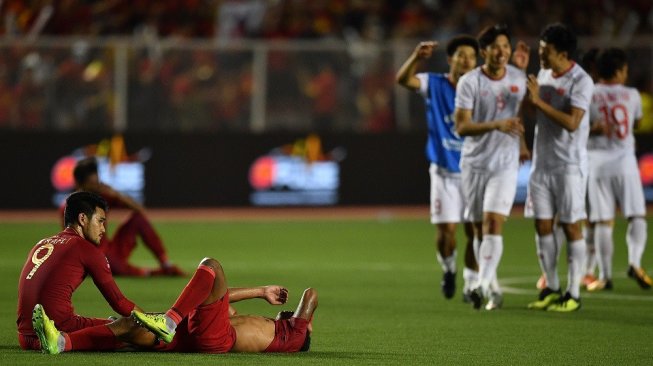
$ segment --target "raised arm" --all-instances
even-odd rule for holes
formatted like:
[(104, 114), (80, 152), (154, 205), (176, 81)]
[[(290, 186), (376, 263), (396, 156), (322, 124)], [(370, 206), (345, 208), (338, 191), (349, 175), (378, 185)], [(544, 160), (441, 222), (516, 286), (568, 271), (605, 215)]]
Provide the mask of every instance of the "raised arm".
[(236, 287), (229, 288), (229, 302), (231, 303), (249, 299), (258, 298), (265, 299), (269, 303), (275, 305), (283, 304), (287, 301), (288, 295), (288, 290), (282, 286), (274, 285), (268, 285), (270, 286), (265, 286), (246, 288), (234, 288)]
[(438, 46), (438, 42), (434, 41), (420, 42), (412, 53), (400, 68), (396, 75), (396, 82), (400, 85), (412, 90), (419, 90), (421, 84), (419, 79), (415, 76), (417, 67), (421, 60), (427, 59), (431, 57), (433, 52)]

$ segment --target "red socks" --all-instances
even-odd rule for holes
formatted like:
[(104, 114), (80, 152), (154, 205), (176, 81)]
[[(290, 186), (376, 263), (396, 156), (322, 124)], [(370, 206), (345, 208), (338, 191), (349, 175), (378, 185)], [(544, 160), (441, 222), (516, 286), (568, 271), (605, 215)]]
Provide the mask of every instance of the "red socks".
[(183, 318), (187, 316), (191, 311), (207, 299), (212, 290), (215, 278), (215, 273), (212, 267), (200, 265), (172, 307), (165, 313), (177, 324), (179, 324)]
[(81, 351), (88, 350), (99, 351), (116, 350), (124, 343), (120, 342), (106, 324), (85, 328), (69, 333), (63, 333), (66, 342), (64, 351)]

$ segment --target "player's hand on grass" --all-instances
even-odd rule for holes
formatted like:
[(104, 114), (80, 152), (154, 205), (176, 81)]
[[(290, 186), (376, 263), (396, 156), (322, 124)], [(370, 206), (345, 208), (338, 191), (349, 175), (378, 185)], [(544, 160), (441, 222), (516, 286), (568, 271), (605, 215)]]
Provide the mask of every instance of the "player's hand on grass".
[(277, 305), (285, 304), (288, 298), (288, 290), (282, 286), (274, 285), (270, 285), (268, 286), (264, 286), (264, 297), (270, 304)]

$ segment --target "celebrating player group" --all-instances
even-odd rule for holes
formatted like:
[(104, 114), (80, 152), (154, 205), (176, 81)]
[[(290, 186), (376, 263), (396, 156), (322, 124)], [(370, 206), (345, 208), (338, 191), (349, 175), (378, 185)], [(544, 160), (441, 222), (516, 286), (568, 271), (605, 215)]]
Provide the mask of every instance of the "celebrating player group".
[[(638, 90), (626, 87), (628, 64), (625, 50), (614, 48), (594, 51), (584, 68), (573, 60), (577, 52), (577, 37), (566, 25), (556, 23), (545, 26), (539, 37), (538, 49), (540, 69), (537, 75), (527, 75), (530, 48), (520, 40), (513, 51), (509, 29), (503, 25), (488, 26), (476, 37), (461, 35), (451, 38), (446, 47), (449, 73), (417, 72), (420, 62), (431, 57), (438, 43), (433, 41), (421, 42), (397, 72), (397, 83), (420, 94), (424, 98), (428, 125), (427, 156), (430, 161), (431, 193), (431, 222), (436, 225), (436, 256), (443, 269), (442, 292), (447, 299), (453, 298), (456, 287), (456, 224), (464, 223), (467, 242), (463, 275), (463, 299), (477, 309), (493, 310), (502, 307), (503, 297), (496, 274), (503, 250), (503, 225), (513, 206), (520, 162), (531, 158), (524, 136), (525, 125), (533, 122), (532, 164), (524, 213), (535, 220), (536, 249), (542, 274), (537, 299), (526, 306), (530, 309), (573, 313), (581, 308), (580, 289), (584, 284), (590, 291), (612, 289), (612, 230), (617, 202), (627, 221), (628, 275), (644, 289), (649, 289), (653, 283), (640, 264), (647, 240), (646, 207), (635, 154), (633, 129), (643, 114)], [(558, 277), (558, 258), (564, 241), (567, 245), (568, 278), (564, 292)], [(587, 276), (588, 263), (599, 263), (599, 278)], [(586, 237), (596, 249), (589, 252)], [(529, 111), (535, 121), (524, 120)], [(587, 257), (596, 252), (596, 261)], [(477, 57), (484, 63), (476, 67)]]

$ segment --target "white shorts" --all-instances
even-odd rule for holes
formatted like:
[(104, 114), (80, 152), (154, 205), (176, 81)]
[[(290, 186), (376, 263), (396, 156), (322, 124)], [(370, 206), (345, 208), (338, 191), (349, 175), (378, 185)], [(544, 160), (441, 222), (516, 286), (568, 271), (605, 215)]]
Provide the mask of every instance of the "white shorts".
[(589, 218), (591, 222), (611, 220), (615, 217), (616, 202), (620, 203), (620, 207), (623, 217), (645, 216), (646, 212), (645, 200), (640, 175), (638, 174), (619, 175), (600, 177), (590, 176), (589, 179), (587, 195), (589, 211)]
[(528, 190), (525, 211), (525, 216), (545, 220), (551, 220), (557, 213), (559, 222), (571, 224), (586, 218), (585, 198), (587, 183), (586, 176), (579, 171), (575, 172), (563, 172), (554, 174), (535, 171), (531, 174), (528, 186)]
[(438, 166), (431, 163), (429, 170), (431, 184), (430, 201), (430, 215), (431, 223), (435, 224), (444, 223), (459, 223), (463, 221), (464, 203), (461, 184), (461, 175), (439, 171)]
[(462, 185), (466, 204), (464, 216), (465, 220), (469, 222), (482, 222), (484, 212), (491, 212), (500, 214), (505, 216), (509, 215), (515, 198), (517, 183), (517, 171), (489, 172), (475, 171), (463, 169), (462, 176)]

